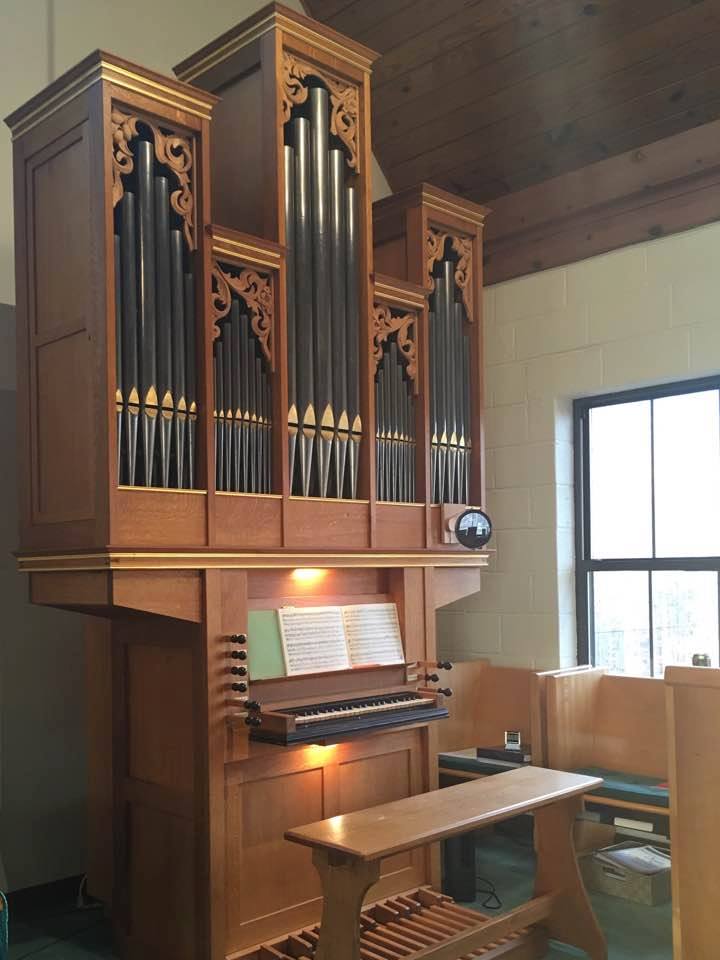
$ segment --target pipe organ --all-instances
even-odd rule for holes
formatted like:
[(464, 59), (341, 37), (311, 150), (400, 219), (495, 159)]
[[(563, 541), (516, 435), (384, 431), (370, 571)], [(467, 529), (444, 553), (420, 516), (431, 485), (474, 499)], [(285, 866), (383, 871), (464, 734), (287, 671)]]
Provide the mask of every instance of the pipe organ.
[[(179, 65), (174, 80), (98, 50), (6, 118), (14, 140), (18, 337), (20, 568), (28, 573), (32, 602), (87, 613), (91, 757), (91, 889), (111, 904), (120, 947), (126, 957), (286, 958), (274, 943), (319, 919), (320, 890), (307, 852), (282, 840), (290, 827), (436, 788), (434, 743), (453, 675), (436, 659), (435, 608), (478, 589), (488, 554), (463, 551), (452, 535), (452, 519), (467, 505), (483, 506), (481, 375), (481, 207), (427, 186), (371, 206), (370, 79), (373, 51), (277, 4), (271, 4)], [(279, 610), (372, 610), (394, 604), (401, 641), (399, 656), (319, 670), (290, 671)], [(438, 851), (419, 849), (384, 861), (372, 898), (389, 898), (438, 880)], [(329, 638), (322, 632), (306, 641), (321, 661)]]

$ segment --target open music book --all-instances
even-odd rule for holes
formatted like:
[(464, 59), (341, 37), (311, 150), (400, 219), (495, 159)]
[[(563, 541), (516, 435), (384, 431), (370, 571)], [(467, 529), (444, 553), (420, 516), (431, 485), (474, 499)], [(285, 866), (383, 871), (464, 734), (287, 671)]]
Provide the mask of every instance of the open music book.
[(283, 607), (278, 613), (287, 676), (346, 669), (361, 666), (395, 664), (404, 663), (404, 653), (395, 603), (375, 603), (343, 606), (311, 607)]

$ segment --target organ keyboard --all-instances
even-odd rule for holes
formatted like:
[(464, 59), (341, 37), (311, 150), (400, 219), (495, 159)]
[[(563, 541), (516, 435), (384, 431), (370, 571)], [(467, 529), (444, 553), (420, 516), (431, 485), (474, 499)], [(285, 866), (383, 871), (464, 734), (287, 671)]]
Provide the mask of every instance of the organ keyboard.
[(442, 705), (443, 695), (429, 690), (402, 690), (352, 699), (334, 700), (318, 703), (279, 707), (254, 715), (262, 722), (252, 728), (251, 738), (286, 745), (301, 743), (319, 743), (361, 731), (400, 726), (448, 717), (448, 709)]

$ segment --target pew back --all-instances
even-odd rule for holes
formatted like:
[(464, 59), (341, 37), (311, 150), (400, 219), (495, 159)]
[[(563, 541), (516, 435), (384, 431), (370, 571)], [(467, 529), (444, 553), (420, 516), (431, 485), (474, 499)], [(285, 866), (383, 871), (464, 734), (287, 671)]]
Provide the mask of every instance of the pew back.
[(552, 768), (568, 770), (593, 766), (654, 777), (665, 777), (667, 773), (667, 739), (663, 682), (659, 679), (611, 675), (599, 667), (594, 669), (549, 675), (546, 679), (547, 762)]

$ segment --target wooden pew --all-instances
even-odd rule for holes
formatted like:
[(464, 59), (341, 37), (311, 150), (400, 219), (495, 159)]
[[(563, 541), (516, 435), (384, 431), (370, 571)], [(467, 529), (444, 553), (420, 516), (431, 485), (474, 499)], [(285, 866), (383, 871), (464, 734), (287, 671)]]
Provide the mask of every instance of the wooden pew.
[(669, 745), (669, 775), (672, 846), (673, 960), (699, 960), (717, 956), (720, 943), (720, 871), (720, 832), (718, 828), (718, 799), (720, 795), (720, 670), (698, 667), (667, 667), (665, 673), (665, 688)]
[(568, 676), (590, 669), (585, 667), (539, 672), (529, 668), (508, 667), (495, 665), (484, 659), (456, 662), (446, 680), (453, 690), (453, 697), (444, 701), (450, 712), (450, 717), (439, 726), (438, 734), (439, 752), (459, 750), (480, 745), (489, 746), (503, 743), (505, 730), (520, 730), (523, 743), (532, 745), (533, 764), (544, 767), (547, 757), (546, 690), (549, 679), (556, 676)]
[(311, 847), (323, 890), (323, 914), (315, 960), (361, 960), (361, 912), (367, 893), (380, 876), (380, 863), (383, 859), (530, 811), (535, 819), (537, 860), (534, 898), (499, 918), (482, 918), (468, 925), (447, 926), (447, 934), (405, 955), (408, 960), (454, 960), (534, 925), (541, 925), (550, 936), (585, 950), (592, 960), (606, 960), (607, 947), (583, 887), (571, 838), (574, 819), (584, 793), (602, 784), (600, 779), (530, 767), (428, 793), (291, 829), (284, 834), (288, 840)]
[[(551, 768), (570, 771), (585, 768), (598, 768), (663, 780), (667, 779), (667, 741), (663, 682), (659, 679), (611, 675), (600, 667), (546, 676), (545, 682), (546, 762)], [(601, 803), (648, 814), (666, 811), (666, 807), (635, 801), (603, 796)]]

